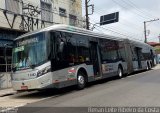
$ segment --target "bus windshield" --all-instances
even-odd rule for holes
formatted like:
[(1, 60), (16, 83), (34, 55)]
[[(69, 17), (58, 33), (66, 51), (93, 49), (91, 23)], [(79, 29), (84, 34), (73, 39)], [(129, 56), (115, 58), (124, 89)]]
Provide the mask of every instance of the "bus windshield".
[(45, 62), (47, 60), (46, 45), (46, 41), (44, 35), (44, 33), (39, 33), (39, 34), (28, 36), (16, 41), (16, 45), (14, 49), (13, 50), (13, 68), (15, 68), (15, 70), (22, 70), (30, 68), (33, 68), (35, 66), (40, 65), (40, 64)]

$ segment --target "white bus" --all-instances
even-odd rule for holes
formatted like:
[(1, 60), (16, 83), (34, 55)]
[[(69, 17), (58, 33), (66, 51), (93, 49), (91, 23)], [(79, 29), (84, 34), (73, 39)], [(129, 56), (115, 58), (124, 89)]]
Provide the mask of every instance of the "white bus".
[(127, 39), (119, 38), (90, 31), (70, 26), (64, 25), (54, 25), (47, 28), (25, 34), (15, 39), (15, 45), (13, 50), (12, 71), (12, 76), (11, 74), (13, 88), (18, 91), (25, 90), (36, 90), (50, 88), (60, 88), (75, 85), (80, 89), (82, 89), (87, 85), (85, 83), (106, 78), (113, 76), (118, 76), (121, 78), (124, 74), (128, 74), (140, 70), (149, 70), (153, 65), (154, 55), (154, 51), (151, 46), (140, 42), (132, 41)]

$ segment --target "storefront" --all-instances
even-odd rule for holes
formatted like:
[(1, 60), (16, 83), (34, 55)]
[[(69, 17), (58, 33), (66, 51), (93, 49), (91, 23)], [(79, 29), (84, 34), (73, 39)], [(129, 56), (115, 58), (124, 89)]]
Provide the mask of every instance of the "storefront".
[(13, 30), (9, 29), (0, 28), (0, 89), (3, 88), (11, 87), (10, 78), (11, 80), (10, 74), (11, 70), (12, 54), (13, 40), (20, 35), (24, 34), (24, 32), (20, 31)]
[(10, 72), (11, 70), (11, 65), (12, 51), (13, 40), (1, 39), (0, 40), (0, 73), (3, 72)]
[(156, 55), (156, 62), (157, 64), (160, 63), (160, 43), (150, 42), (148, 44), (154, 47)]
[(0, 29), (0, 73), (3, 72), (10, 72), (11, 70), (11, 66), (12, 52), (13, 40), (20, 35), (22, 35), (24, 32), (12, 30), (6, 29)]

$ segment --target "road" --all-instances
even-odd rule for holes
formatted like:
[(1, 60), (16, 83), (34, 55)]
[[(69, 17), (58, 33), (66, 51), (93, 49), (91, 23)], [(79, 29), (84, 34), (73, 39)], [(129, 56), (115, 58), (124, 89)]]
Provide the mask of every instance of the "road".
[[(34, 109), (33, 111), (37, 113), (48, 112), (53, 111), (53, 107), (104, 107), (108, 106), (109, 107), (133, 107), (137, 106), (140, 107), (144, 107), (146, 106), (151, 107), (160, 106), (160, 71), (158, 68), (157, 70), (153, 70), (145, 72), (135, 74), (125, 77), (121, 79), (114, 78), (105, 80), (98, 81), (88, 85), (88, 87), (83, 90), (78, 91), (73, 87), (66, 88), (59, 90), (51, 90), (43, 92), (36, 92), (29, 94), (12, 96), (12, 99), (20, 99), (25, 100), (23, 99), (29, 100), (27, 104), (22, 108), (20, 108), (20, 112), (23, 108), (23, 112), (30, 108)], [(28, 112), (31, 113), (32, 110)], [(79, 109), (81, 108), (76, 108)]]

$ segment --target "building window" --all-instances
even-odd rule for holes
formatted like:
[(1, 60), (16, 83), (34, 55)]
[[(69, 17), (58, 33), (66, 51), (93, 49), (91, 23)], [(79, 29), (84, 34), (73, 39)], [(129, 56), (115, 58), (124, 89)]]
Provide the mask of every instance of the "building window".
[(66, 14), (66, 9), (60, 8), (59, 9), (59, 15), (64, 17), (68, 16)]
[(76, 21), (77, 23), (77, 17), (73, 15), (70, 14), (69, 17), (69, 24), (72, 26), (76, 26), (77, 25)]
[(20, 8), (19, 3), (21, 3), (17, 0), (5, 0), (5, 2), (6, 10), (11, 11), (15, 13), (19, 13), (18, 14), (20, 13)]
[(1, 50), (0, 57), (0, 72), (10, 72), (11, 70), (11, 63), (12, 53), (12, 49), (10, 48), (4, 47), (0, 47), (0, 52)]
[(45, 21), (53, 22), (53, 17), (52, 8), (52, 4), (50, 3), (46, 3), (48, 2), (41, 1), (41, 19)]

